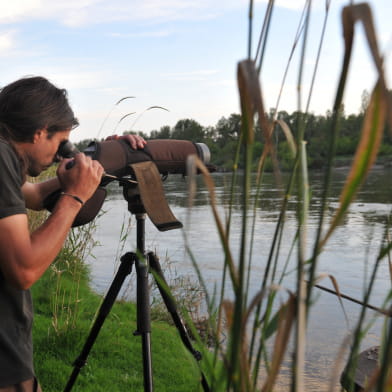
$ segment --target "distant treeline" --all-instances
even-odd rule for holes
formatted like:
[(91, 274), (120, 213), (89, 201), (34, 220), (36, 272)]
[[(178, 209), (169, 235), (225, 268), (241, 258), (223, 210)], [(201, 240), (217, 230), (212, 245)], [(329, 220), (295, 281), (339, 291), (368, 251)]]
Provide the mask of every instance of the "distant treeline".
[[(238, 114), (231, 114), (228, 118), (222, 117), (214, 127), (204, 127), (192, 119), (180, 119), (174, 127), (164, 126), (158, 131), (154, 130), (148, 135), (142, 132), (127, 132), (141, 135), (146, 139), (179, 139), (205, 143), (211, 151), (211, 163), (223, 170), (232, 170), (237, 152), (242, 117)], [(305, 114), (300, 112), (294, 112), (290, 114), (281, 110), (276, 117), (272, 110), (268, 116), (283, 121), (289, 127), (295, 141), (299, 126), (304, 126), (304, 130), (309, 168), (320, 169), (325, 164), (329, 146), (329, 138), (331, 131), (332, 113), (328, 112), (324, 115)], [(339, 118), (339, 136), (336, 146), (336, 153), (337, 161), (344, 162), (351, 159), (357, 147), (360, 136), (364, 115), (364, 110), (357, 114), (345, 115), (342, 109)], [(293, 155), (290, 149), (284, 132), (278, 122), (273, 133), (273, 142), (278, 158), (281, 170), (289, 169), (293, 162)], [(382, 158), (392, 157), (392, 137), (390, 132), (385, 131), (379, 155)], [(255, 168), (262, 152), (265, 141), (260, 129), (256, 125), (254, 158)], [(83, 140), (76, 145), (81, 151), (91, 140)]]

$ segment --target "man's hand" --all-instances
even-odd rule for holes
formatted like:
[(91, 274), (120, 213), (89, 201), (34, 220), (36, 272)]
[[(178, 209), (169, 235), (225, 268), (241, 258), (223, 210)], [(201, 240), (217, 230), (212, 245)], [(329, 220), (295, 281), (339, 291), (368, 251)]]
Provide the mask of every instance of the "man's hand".
[(147, 144), (146, 140), (142, 137), (137, 135), (129, 134), (127, 135), (121, 135), (123, 136), (116, 135), (112, 135), (106, 138), (106, 140), (119, 140), (119, 139), (127, 141), (133, 149), (143, 149), (146, 144)]
[(70, 159), (64, 159), (61, 161), (57, 170), (57, 174), (62, 190), (78, 197), (84, 202), (91, 198), (101, 181), (104, 170), (102, 166), (97, 160), (93, 160), (81, 152), (74, 157), (74, 165), (69, 169), (65, 168)]

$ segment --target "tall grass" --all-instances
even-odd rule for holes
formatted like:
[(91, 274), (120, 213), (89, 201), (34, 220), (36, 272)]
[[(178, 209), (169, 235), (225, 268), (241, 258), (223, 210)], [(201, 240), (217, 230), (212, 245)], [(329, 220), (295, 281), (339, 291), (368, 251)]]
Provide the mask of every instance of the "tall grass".
[[(344, 217), (375, 161), (386, 124), (392, 125), (391, 97), (385, 82), (382, 57), (379, 51), (371, 10), (366, 2), (342, 8), (342, 24), (345, 49), (332, 114), (327, 165), (324, 174), (323, 196), (318, 215), (318, 227), (313, 240), (308, 235), (308, 210), (311, 197), (311, 186), (308, 177), (305, 131), (307, 124), (307, 112), (313, 88), (309, 90), (306, 108), (302, 109), (302, 76), (308, 40), (308, 29), (311, 12), (311, 1), (306, 1), (293, 48), (301, 44), (300, 63), (298, 71), (298, 108), (302, 115), (298, 117), (298, 134), (293, 137), (288, 126), (275, 118), (271, 120), (266, 115), (259, 75), (268, 59), (263, 50), (267, 41), (274, 1), (269, 1), (256, 56), (252, 58), (251, 48), (253, 0), (249, 2), (249, 58), (238, 63), (238, 86), (242, 116), (242, 123), (237, 160), (234, 165), (233, 184), (237, 181), (236, 170), (239, 158), (244, 171), (242, 187), (242, 231), (238, 255), (234, 256), (231, 248), (234, 240), (230, 238), (230, 226), (231, 206), (224, 219), (218, 212), (212, 175), (196, 157), (190, 163), (201, 172), (209, 192), (211, 208), (220, 237), (221, 245), (225, 253), (221, 292), (207, 297), (207, 307), (210, 312), (210, 327), (214, 337), (215, 346), (212, 357), (207, 347), (199, 340), (204, 353), (204, 367), (212, 391), (273, 391), (285, 357), (287, 357), (289, 344), (292, 355), (290, 378), (290, 391), (305, 392), (304, 375), (306, 332), (314, 298), (313, 287), (318, 278), (318, 260), (330, 238)], [(357, 27), (362, 27), (378, 77), (369, 101), (362, 126), (360, 140), (339, 200), (339, 205), (331, 219), (326, 219), (336, 143), (339, 136), (339, 122), (348, 72), (352, 64), (351, 53)], [(274, 235), (267, 259), (262, 259), (251, 251), (256, 240), (253, 229), (257, 221), (257, 205), (264, 202), (260, 193), (266, 160), (272, 161), (277, 183), (284, 188)], [(345, 386), (348, 390), (354, 390), (353, 378), (360, 342), (366, 329), (364, 318), (380, 262), (388, 256), (391, 246), (389, 239), (389, 224), (385, 223), (385, 237), (380, 239), (380, 251), (375, 257), (373, 270), (362, 299), (364, 305), (350, 341)], [(288, 202), (294, 198), (297, 208), (297, 230), (289, 257), (295, 264), (295, 287), (284, 287), (288, 261), (280, 253)], [(389, 391), (392, 387), (390, 369), (392, 329), (390, 322), (384, 333), (382, 354), (378, 371), (370, 381), (366, 390)], [(284, 130), (293, 151), (292, 167), (288, 182), (282, 184), (273, 136), (278, 125)], [(256, 126), (263, 132), (264, 149), (260, 157), (256, 182), (252, 182), (252, 162)], [(260, 276), (260, 289), (251, 299), (249, 282), (256, 263), (263, 265), (264, 274)], [(342, 357), (335, 360), (342, 368), (331, 369), (331, 391), (335, 389), (337, 374), (343, 370)], [(192, 255), (191, 244), (186, 245), (204, 287), (204, 280)], [(325, 1), (325, 23), (328, 17), (330, 2)], [(325, 24), (320, 39), (319, 56), (324, 38)], [(336, 279), (332, 277), (336, 292), (339, 297), (339, 287)], [(190, 195), (195, 182), (190, 175)], [(316, 76), (318, 64), (318, 58), (314, 70)], [(386, 307), (390, 304), (386, 294)]]

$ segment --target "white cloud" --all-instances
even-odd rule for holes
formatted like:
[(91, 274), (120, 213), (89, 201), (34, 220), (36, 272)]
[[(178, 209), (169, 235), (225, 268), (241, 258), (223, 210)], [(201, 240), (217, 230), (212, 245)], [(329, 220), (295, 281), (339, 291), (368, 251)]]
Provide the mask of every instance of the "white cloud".
[(10, 32), (6, 32), (0, 33), (0, 56), (1, 56), (13, 49), (15, 45), (14, 38), (14, 31), (8, 31)]
[(35, 12), (40, 8), (42, 4), (42, 0), (20, 0), (18, 1), (6, 1), (8, 2), (3, 1), (0, 7), (0, 23), (9, 22), (14, 22), (14, 21), (25, 17), (30, 14)]
[(68, 26), (78, 26), (88, 24), (93, 24), (120, 20), (157, 21), (161, 22), (182, 19), (211, 17), (215, 12), (223, 11), (226, 8), (215, 4), (215, 1), (207, 0), (199, 0), (197, 3), (192, 0), (146, 0), (142, 1), (136, 0), (112, 0), (110, 1), (102, 0), (21, 0), (20, 1), (8, 2), (7, 5), (0, 6), (0, 23), (6, 23), (29, 20), (43, 20), (47, 19), (56, 20)]
[(47, 74), (49, 78), (53, 79), (54, 83), (59, 84), (59, 86), (65, 86), (69, 89), (77, 89), (96, 88), (102, 86), (102, 81), (104, 76), (101, 72), (97, 71), (79, 71), (74, 73), (72, 72), (48, 72)]
[[(88, 69), (86, 68), (78, 69), (72, 66), (65, 66), (67, 67), (51, 65), (50, 66), (37, 64), (21, 64), (14, 68), (11, 79), (14, 79), (27, 76), (40, 75), (44, 76), (60, 88), (63, 88), (75, 90), (91, 90), (100, 89), (107, 83), (111, 82), (111, 77), (110, 72)], [(4, 76), (4, 79), (9, 79)]]
[[(222, 2), (213, 0), (132, 0), (21, 0), (7, 1), (3, 0), (0, 9), (0, 24), (29, 20), (55, 20), (70, 27), (119, 21), (159, 22), (159, 23), (178, 20), (191, 20), (212, 18), (233, 8), (248, 9), (250, 0), (226, 0)], [(275, 7), (299, 10), (304, 8), (307, 0), (275, 0)], [(312, 9), (324, 9), (328, 0), (312, 0)], [(268, 0), (255, 0), (255, 4), (267, 5)]]

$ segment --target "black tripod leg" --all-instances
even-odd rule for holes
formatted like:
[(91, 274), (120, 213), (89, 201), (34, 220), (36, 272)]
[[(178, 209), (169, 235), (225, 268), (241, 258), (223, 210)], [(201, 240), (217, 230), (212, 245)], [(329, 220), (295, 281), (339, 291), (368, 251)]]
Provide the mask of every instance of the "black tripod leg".
[[(148, 255), (149, 263), (150, 267), (160, 279), (155, 279), (158, 288), (166, 307), (169, 312), (176, 327), (179, 332), (182, 341), (184, 345), (191, 353), (197, 361), (201, 361), (202, 357), (201, 353), (193, 347), (192, 343), (184, 323), (178, 312), (176, 304), (171, 294), (165, 278), (162, 271), (161, 266), (157, 257), (152, 251)], [(210, 391), (210, 389), (205, 376), (203, 372), (201, 371), (202, 380), (201, 381), (204, 391)]]
[(134, 334), (141, 336), (142, 342), (143, 365), (144, 377), (144, 392), (153, 392), (153, 386), (152, 364), (151, 345), (151, 328), (150, 305), (149, 293), (148, 276), (148, 265), (143, 261), (137, 258), (136, 262), (137, 284), (137, 329)]
[(125, 279), (131, 272), (133, 264), (135, 260), (135, 253), (127, 253), (121, 257), (121, 263), (107, 294), (100, 308), (96, 319), (94, 323), (80, 355), (75, 361), (73, 365), (74, 369), (63, 392), (70, 392), (80, 371), (87, 361), (87, 358), (92, 347), (105, 320), (111, 309), (115, 301)]

